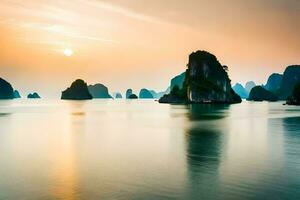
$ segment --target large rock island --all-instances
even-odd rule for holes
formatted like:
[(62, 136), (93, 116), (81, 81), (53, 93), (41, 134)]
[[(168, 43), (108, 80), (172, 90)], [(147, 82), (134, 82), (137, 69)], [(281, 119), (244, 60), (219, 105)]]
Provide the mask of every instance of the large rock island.
[(235, 93), (231, 87), (231, 82), (228, 76), (227, 72), (228, 66), (222, 66), (214, 55), (208, 52), (204, 51), (198, 51), (192, 53), (189, 57), (188, 67), (185, 74), (185, 78), (184, 83), (182, 88), (175, 86), (168, 95), (164, 95), (159, 101), (161, 103), (227, 103), (241, 103), (241, 98)]
[(82, 80), (80, 79), (78, 79), (72, 83), (71, 86), (64, 91), (62, 93), (61, 99), (70, 100), (88, 100), (93, 98), (88, 89), (88, 87), (86, 83)]
[(1, 77), (0, 79), (0, 99), (13, 99), (14, 97), (14, 92), (13, 88), (10, 83), (9, 83), (3, 79)]

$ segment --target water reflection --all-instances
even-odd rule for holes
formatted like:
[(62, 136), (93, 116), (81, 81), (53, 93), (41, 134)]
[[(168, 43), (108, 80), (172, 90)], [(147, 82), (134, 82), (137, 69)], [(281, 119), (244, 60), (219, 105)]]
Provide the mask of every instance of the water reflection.
[(159, 199), (299, 199), (300, 178), (300, 110), (274, 103), (244, 103), (236, 105), (208, 105), (172, 106), (149, 102), (137, 101), (133, 103), (109, 101), (96, 101), (82, 102), (66, 101), (53, 103), (40, 101), (33, 105), (27, 102), (0, 108), (0, 113), (15, 109), (12, 115), (3, 115), (0, 120), (0, 199)]
[(191, 120), (214, 120), (221, 119), (225, 117), (226, 117), (226, 110), (228, 110), (230, 106), (231, 105), (221, 104), (192, 104), (187, 106), (188, 111), (188, 118)]
[(190, 199), (197, 199), (201, 198), (210, 199), (218, 199), (219, 197), (218, 171), (221, 157), (222, 139), (224, 132), (226, 128), (220, 120), (226, 118), (229, 107), (228, 105), (195, 105), (197, 104), (189, 106), (188, 118), (192, 121), (191, 126), (186, 132), (186, 149), (188, 173), (187, 198)]
[(285, 154), (285, 167), (282, 174), (283, 178), (282, 184), (284, 184), (285, 188), (285, 190), (281, 196), (285, 197), (287, 199), (299, 199), (300, 195), (300, 178), (299, 180), (300, 174), (300, 159), (299, 161), (300, 153), (300, 117), (290, 117), (282, 119), (285, 132), (284, 134)]

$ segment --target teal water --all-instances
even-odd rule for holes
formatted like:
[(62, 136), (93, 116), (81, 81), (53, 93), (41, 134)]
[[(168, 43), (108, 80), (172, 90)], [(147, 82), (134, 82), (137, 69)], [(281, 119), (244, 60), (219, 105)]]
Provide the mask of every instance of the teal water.
[(84, 199), (122, 199), (126, 200), (181, 199), (187, 200), (202, 199), (300, 199), (300, 107), (282, 105), (282, 102), (274, 103), (261, 102), (257, 103), (245, 102), (234, 105), (164, 105), (153, 101), (97, 100), (77, 102), (73, 101), (16, 100), (12, 101), (0, 101), (0, 200), (63, 199), (71, 200)]

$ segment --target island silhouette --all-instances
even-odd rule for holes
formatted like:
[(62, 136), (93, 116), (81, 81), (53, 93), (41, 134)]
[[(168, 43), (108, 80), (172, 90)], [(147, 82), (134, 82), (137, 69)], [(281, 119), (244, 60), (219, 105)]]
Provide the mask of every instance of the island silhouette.
[[(220, 63), (215, 55), (203, 50), (199, 50), (190, 54), (186, 71), (174, 77), (170, 80), (170, 84), (165, 91), (157, 92), (154, 90), (143, 88), (140, 90), (139, 95), (134, 94), (132, 88), (128, 88), (124, 96), (127, 99), (159, 99), (159, 103), (171, 103), (176, 104), (189, 103), (208, 104), (223, 103), (227, 104), (236, 103), (240, 103), (242, 98), (252, 101), (270, 101), (285, 100), (288, 105), (299, 105), (300, 65), (291, 65), (286, 68), (283, 74), (275, 73), (271, 74), (264, 85), (258, 86), (252, 81), (248, 81), (244, 87), (241, 83), (237, 83), (231, 88), (231, 81), (228, 75), (228, 67)], [(89, 100), (95, 98), (100, 98), (113, 99), (109, 93), (109, 89), (104, 85), (99, 83), (92, 85), (88, 85), (83, 79), (77, 79), (66, 89), (61, 93), (61, 99), (68, 100)], [(0, 99), (12, 99), (21, 98), (19, 91), (13, 88), (9, 82), (0, 77)], [(28, 99), (41, 98), (39, 94), (35, 92), (27, 95)], [(122, 98), (121, 92), (115, 92), (113, 98)]]

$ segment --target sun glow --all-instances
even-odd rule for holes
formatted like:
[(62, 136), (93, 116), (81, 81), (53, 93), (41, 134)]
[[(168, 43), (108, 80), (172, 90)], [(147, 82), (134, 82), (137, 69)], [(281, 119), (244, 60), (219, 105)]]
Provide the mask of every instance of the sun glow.
[(66, 48), (66, 50), (65, 48), (63, 52), (64, 54), (64, 55), (69, 57), (73, 55), (73, 53), (74, 53), (72, 49)]

